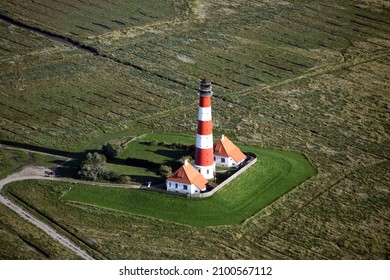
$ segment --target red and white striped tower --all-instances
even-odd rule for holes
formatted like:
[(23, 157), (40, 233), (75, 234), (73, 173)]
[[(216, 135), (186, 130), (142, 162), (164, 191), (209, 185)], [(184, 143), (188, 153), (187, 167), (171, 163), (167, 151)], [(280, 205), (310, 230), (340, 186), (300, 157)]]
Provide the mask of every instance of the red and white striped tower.
[(215, 166), (213, 146), (212, 122), (211, 105), (211, 97), (213, 94), (210, 80), (204, 79), (200, 82), (200, 87), (198, 93), (200, 97), (199, 109), (198, 114), (198, 122), (196, 142), (195, 161), (194, 167), (198, 170), (205, 179), (214, 179)]

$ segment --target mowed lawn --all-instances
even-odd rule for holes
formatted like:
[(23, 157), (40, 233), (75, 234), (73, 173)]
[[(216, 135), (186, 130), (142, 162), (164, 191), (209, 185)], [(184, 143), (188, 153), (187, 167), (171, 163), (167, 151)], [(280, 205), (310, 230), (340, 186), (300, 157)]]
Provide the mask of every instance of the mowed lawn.
[(210, 198), (201, 199), (185, 198), (142, 190), (101, 187), (86, 185), (73, 185), (70, 191), (60, 198), (64, 202), (87, 204), (154, 218), (200, 227), (241, 223), (271, 203), (290, 190), (314, 175), (316, 171), (304, 155), (298, 153), (265, 149), (253, 147), (242, 147), (242, 151), (249, 151), (258, 155), (258, 162), (240, 176)]
[[(161, 179), (158, 169), (159, 165), (168, 165), (170, 166), (179, 165), (178, 161), (182, 156), (186, 156), (191, 153), (179, 148), (173, 149), (162, 146), (149, 146), (144, 143), (152, 140), (163, 141), (170, 144), (177, 142), (187, 144), (191, 144), (195, 141), (195, 137), (190, 137), (174, 135), (153, 133), (151, 134), (144, 135), (127, 144), (126, 149), (123, 150), (119, 156), (119, 160), (123, 164), (118, 164), (115, 162), (108, 164), (109, 169), (114, 171), (121, 175), (130, 175), (134, 180), (143, 181), (153, 181)], [(125, 161), (128, 157), (145, 161), (147, 161), (158, 166), (157, 168), (148, 168), (137, 166), (131, 166), (127, 163)], [(91, 148), (97, 148), (102, 145), (100, 143), (95, 146)]]

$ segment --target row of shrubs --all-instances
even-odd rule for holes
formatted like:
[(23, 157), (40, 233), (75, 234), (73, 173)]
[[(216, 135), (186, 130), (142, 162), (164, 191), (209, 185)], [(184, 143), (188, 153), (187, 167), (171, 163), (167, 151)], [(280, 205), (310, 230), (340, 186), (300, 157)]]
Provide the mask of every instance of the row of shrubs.
[[(106, 157), (102, 154), (96, 153), (88, 153), (82, 163), (78, 172), (79, 177), (84, 180), (95, 181), (108, 181), (116, 183), (126, 184), (132, 181), (132, 177), (125, 175), (120, 175), (115, 172), (108, 169), (106, 165)], [(129, 158), (125, 161), (130, 164), (128, 165), (158, 169), (159, 173), (162, 177), (167, 178), (172, 175), (172, 167), (165, 165), (159, 165), (145, 160)], [(184, 157), (179, 160), (183, 163), (185, 159), (190, 159), (190, 157)], [(153, 164), (153, 166), (150, 165)]]
[[(171, 143), (167, 143), (163, 141), (153, 140), (144, 142), (141, 143), (146, 145), (153, 146), (159, 146), (166, 147), (172, 149), (181, 149), (187, 151), (195, 151), (197, 145), (193, 144), (188, 144), (180, 142)], [(106, 158), (110, 160), (118, 157), (121, 152), (122, 152), (123, 148), (123, 147), (118, 144), (112, 143), (106, 143), (106, 144), (102, 146), (102, 152), (106, 157)]]
[(148, 141), (142, 142), (143, 144), (151, 146), (157, 146), (166, 147), (172, 149), (181, 149), (187, 151), (195, 151), (196, 147), (196, 145), (194, 144), (188, 144), (180, 142), (170, 143), (166, 143), (165, 141), (151, 140), (152, 141)]
[[(78, 173), (79, 177), (84, 180), (97, 181), (108, 181), (118, 183), (130, 183), (133, 179), (129, 176), (121, 176), (115, 172), (108, 169), (106, 165), (107, 160), (112, 160), (118, 157), (123, 148), (119, 145), (111, 143), (107, 143), (102, 146), (101, 153), (93, 152), (95, 153), (88, 153), (82, 162)], [(162, 165), (146, 160), (128, 157), (125, 161), (127, 165), (158, 170), (158, 172), (162, 177), (167, 178), (172, 175), (172, 166)], [(193, 145), (177, 142), (170, 144), (155, 140), (143, 143), (152, 146), (162, 146), (174, 149), (180, 149), (188, 151), (194, 151), (196, 147)], [(193, 161), (191, 156), (184, 156), (178, 160), (178, 163), (184, 164), (185, 160)]]
[(95, 152), (93, 153), (88, 153), (85, 158), (82, 162), (80, 168), (78, 172), (79, 177), (84, 180), (95, 181), (108, 181), (116, 183), (121, 183), (123, 184), (130, 183), (132, 180), (130, 176), (124, 175), (121, 176), (115, 172), (108, 169), (106, 165), (106, 159), (105, 155)]

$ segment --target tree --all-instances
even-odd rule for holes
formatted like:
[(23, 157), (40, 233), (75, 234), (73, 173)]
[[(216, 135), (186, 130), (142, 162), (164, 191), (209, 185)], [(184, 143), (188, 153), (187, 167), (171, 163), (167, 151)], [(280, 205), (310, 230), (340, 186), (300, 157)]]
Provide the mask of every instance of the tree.
[(158, 146), (159, 144), (160, 143), (156, 140), (152, 140), (149, 142), (150, 146)]
[(184, 164), (187, 159), (189, 163), (190, 162), (194, 159), (190, 156), (188, 155), (186, 156), (182, 156), (178, 161), (182, 164)]
[(94, 154), (89, 153), (87, 154), (85, 159), (82, 163), (79, 170), (78, 175), (79, 175), (81, 179), (87, 180), (94, 181), (105, 179), (108, 177), (110, 173), (105, 164), (107, 162), (106, 161), (105, 157), (95, 152)]
[(108, 159), (113, 159), (117, 157), (123, 149), (122, 148), (120, 145), (111, 143), (106, 143), (106, 144), (102, 146), (102, 152), (107, 158)]
[(121, 184), (128, 184), (132, 182), (130, 181), (132, 181), (130, 176), (124, 175), (122, 176), (120, 176), (117, 182)]
[(160, 174), (166, 178), (170, 177), (172, 174), (172, 168), (169, 166), (165, 165), (161, 165), (159, 169)]
[(100, 164), (104, 164), (106, 163), (106, 159), (105, 156), (100, 154), (96, 152), (92, 153), (88, 153), (86, 156), (84, 162), (83, 160), (83, 164), (91, 164), (95, 165)]

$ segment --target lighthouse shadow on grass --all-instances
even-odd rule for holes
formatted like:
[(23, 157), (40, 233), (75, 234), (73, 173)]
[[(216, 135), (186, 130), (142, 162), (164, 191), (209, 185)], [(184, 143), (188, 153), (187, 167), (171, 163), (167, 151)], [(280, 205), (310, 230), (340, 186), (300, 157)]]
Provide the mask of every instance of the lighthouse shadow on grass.
[(153, 171), (159, 168), (161, 166), (160, 165), (154, 162), (144, 159), (142, 159), (129, 157), (125, 159), (117, 158), (109, 160), (108, 163), (118, 165), (131, 166), (145, 168), (149, 171)]
[[(160, 149), (153, 151), (155, 154), (160, 155), (173, 160), (171, 161), (178, 162), (179, 162), (180, 158), (184, 157), (185, 156), (189, 156), (193, 157), (194, 156), (194, 152), (177, 149), (175, 150), (171, 150)], [(171, 162), (170, 160), (169, 162)]]
[(183, 163), (183, 160), (180, 160), (184, 157), (188, 157), (189, 156), (193, 158), (194, 156), (194, 152), (183, 150), (178, 150), (180, 149), (174, 150), (160, 150), (160, 149), (153, 152), (156, 154), (161, 155), (167, 158), (169, 158), (169, 160), (165, 160), (163, 164), (171, 167), (173, 171), (177, 170)]

